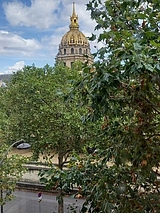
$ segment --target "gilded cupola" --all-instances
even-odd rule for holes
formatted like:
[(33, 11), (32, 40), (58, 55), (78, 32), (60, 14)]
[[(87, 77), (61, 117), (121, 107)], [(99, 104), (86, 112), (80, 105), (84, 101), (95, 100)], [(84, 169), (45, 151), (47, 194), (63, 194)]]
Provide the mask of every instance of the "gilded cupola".
[(93, 60), (93, 59), (90, 52), (90, 46), (88, 41), (84, 34), (79, 30), (78, 17), (76, 14), (75, 9), (75, 4), (73, 1), (73, 8), (72, 15), (70, 18), (70, 23), (69, 28), (70, 28), (68, 32), (62, 37), (61, 42), (59, 46), (59, 50), (56, 59), (56, 61), (63, 61), (65, 65), (71, 67), (73, 62), (76, 60), (85, 61), (86, 61), (86, 56), (87, 54), (87, 59), (89, 62), (90, 64)]

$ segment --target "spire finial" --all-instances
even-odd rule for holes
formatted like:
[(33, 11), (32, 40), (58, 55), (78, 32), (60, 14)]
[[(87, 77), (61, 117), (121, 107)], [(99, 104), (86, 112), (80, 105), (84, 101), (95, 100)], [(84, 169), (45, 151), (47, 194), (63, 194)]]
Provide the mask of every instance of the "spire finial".
[(75, 2), (73, 2), (73, 14), (75, 14)]
[(71, 18), (70, 16), (71, 25), (70, 23), (70, 27), (71, 31), (73, 29), (78, 29), (79, 28), (78, 21), (78, 17), (75, 12), (75, 2), (73, 2), (73, 12)]

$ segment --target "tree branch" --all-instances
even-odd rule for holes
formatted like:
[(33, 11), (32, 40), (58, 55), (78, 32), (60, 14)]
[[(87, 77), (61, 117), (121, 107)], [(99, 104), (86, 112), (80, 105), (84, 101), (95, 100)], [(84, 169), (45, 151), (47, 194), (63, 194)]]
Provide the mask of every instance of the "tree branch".
[(150, 102), (147, 98), (143, 97), (142, 98), (149, 103), (158, 114), (160, 114), (160, 111), (156, 108), (157, 106)]

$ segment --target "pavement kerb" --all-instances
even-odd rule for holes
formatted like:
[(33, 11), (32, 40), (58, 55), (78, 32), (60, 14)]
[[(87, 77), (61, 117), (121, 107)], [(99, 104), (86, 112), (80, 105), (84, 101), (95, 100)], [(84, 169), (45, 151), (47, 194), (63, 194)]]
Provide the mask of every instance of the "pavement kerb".
[[(52, 189), (48, 189), (47, 190), (46, 185), (32, 182), (19, 181), (18, 183), (17, 181), (16, 188), (17, 189), (22, 189), (36, 191), (41, 191), (51, 193), (57, 194), (57, 190), (53, 188)], [(78, 193), (78, 189), (76, 188), (75, 188), (71, 190), (69, 194), (69, 195), (76, 194)], [(68, 193), (63, 193), (66, 194)]]

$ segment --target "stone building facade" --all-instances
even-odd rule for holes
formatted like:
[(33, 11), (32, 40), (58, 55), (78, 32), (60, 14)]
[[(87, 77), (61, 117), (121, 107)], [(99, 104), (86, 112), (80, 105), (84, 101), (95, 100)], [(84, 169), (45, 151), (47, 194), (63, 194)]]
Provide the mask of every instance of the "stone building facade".
[(90, 45), (85, 35), (79, 30), (78, 17), (75, 12), (75, 4), (73, 1), (73, 10), (72, 15), (70, 18), (70, 24), (69, 26), (70, 30), (62, 37), (57, 56), (56, 57), (56, 61), (57, 63), (61, 61), (63, 62), (65, 66), (72, 67), (72, 64), (76, 61), (80, 61), (85, 62), (87, 61), (90, 65), (93, 61), (93, 58), (90, 51)]

